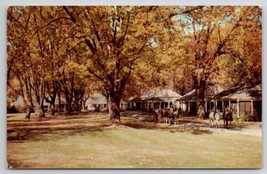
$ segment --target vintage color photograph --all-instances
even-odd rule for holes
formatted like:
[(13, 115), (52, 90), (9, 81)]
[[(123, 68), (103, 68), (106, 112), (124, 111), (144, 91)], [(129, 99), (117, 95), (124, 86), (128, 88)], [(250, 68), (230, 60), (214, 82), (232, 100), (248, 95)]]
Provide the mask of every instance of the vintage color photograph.
[(50, 168), (121, 169), (200, 169), (257, 169), (262, 167), (262, 9), (257, 6), (9, 6), (7, 10), (7, 168), (14, 169)]

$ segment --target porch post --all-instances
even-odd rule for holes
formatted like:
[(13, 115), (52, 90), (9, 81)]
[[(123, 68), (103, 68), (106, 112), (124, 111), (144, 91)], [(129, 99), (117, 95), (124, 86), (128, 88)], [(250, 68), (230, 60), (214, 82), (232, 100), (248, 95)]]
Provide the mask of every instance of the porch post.
[(188, 112), (192, 111), (191, 110), (191, 102), (189, 100), (188, 104), (189, 108), (188, 106)]
[(251, 100), (251, 114), (252, 116), (254, 111), (253, 108), (254, 110), (253, 105), (253, 100)]
[(205, 100), (205, 112), (208, 112), (207, 107), (207, 100)]
[(237, 99), (237, 116), (239, 120), (240, 116), (240, 110), (239, 107), (240, 109), (239, 104), (239, 99)]

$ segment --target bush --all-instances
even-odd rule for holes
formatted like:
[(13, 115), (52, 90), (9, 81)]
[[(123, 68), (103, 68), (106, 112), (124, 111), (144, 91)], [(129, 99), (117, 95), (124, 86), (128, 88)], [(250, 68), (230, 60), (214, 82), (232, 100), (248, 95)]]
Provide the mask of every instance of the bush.
[(7, 113), (18, 113), (18, 111), (16, 107), (14, 106), (8, 106), (7, 109)]
[(237, 114), (234, 114), (233, 117), (235, 121), (236, 121), (240, 120), (238, 121), (244, 122), (259, 121), (259, 118), (255, 115), (248, 114), (244, 115), (240, 115), (240, 118), (238, 119)]
[(239, 119), (237, 114), (233, 114), (233, 120), (236, 121), (243, 121), (241, 117)]
[(244, 118), (245, 121), (258, 121), (258, 117), (257, 119), (256, 115), (248, 114), (249, 115), (245, 115)]
[(22, 113), (26, 112), (26, 107), (22, 106), (18, 106), (12, 105), (14, 106), (8, 106), (7, 109), (7, 113)]

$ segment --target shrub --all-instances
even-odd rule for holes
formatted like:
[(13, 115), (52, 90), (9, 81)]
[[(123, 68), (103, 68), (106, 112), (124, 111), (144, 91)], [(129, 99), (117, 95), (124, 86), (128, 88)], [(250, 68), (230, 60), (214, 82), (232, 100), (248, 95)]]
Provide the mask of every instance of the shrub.
[(233, 114), (233, 120), (236, 121), (243, 121), (242, 118), (238, 118), (238, 115), (237, 114)]
[(12, 105), (14, 106), (8, 106), (7, 109), (7, 113), (22, 113), (26, 112), (26, 107), (24, 106), (18, 106)]

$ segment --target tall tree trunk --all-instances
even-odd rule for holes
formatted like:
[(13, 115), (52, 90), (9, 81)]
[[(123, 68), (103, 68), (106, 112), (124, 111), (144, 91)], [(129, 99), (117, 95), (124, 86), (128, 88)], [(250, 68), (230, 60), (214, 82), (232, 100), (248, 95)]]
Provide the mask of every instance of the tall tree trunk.
[(31, 114), (33, 109), (33, 104), (31, 101), (29, 106), (28, 104), (27, 107), (27, 111), (25, 117), (25, 119), (30, 119), (31, 118)]
[(54, 103), (50, 103), (50, 113), (53, 117), (55, 114), (55, 101)]
[(65, 110), (64, 111), (69, 115), (70, 114), (72, 110), (72, 106), (71, 105), (73, 100), (71, 95), (67, 89), (66, 87), (64, 93), (66, 103), (65, 104)]
[(25, 119), (30, 119), (30, 118), (32, 111), (33, 107), (32, 106), (28, 106), (27, 109), (26, 116), (25, 114)]
[(60, 90), (58, 93), (58, 112), (60, 113), (62, 111), (61, 108), (61, 99)]
[(86, 101), (85, 100), (81, 100), (81, 111), (85, 111), (86, 110), (85, 107)]
[(197, 116), (200, 118), (204, 118), (205, 116), (205, 100), (206, 83), (206, 76), (205, 78), (203, 73), (199, 74), (194, 72), (190, 75), (192, 75), (192, 77), (195, 89), (196, 89), (197, 105)]
[(197, 104), (198, 106), (202, 106), (204, 107), (205, 102), (204, 98), (205, 99), (206, 82), (201, 80), (201, 81), (196, 90), (197, 92)]
[(200, 80), (199, 86), (198, 84), (196, 91), (197, 93), (197, 115), (198, 117), (203, 119), (205, 116), (205, 97), (206, 85), (206, 81), (204, 80)]
[(121, 123), (120, 116), (120, 102), (121, 98), (120, 97), (115, 95), (115, 96), (110, 97), (110, 107), (111, 111), (110, 118), (112, 121), (112, 123), (115, 123), (115, 119), (118, 119), (119, 121), (119, 123)]
[(38, 102), (36, 108), (38, 110), (36, 110), (40, 118), (41, 117), (45, 117), (45, 115), (43, 103), (39, 104)]
[(111, 116), (111, 109), (110, 98), (108, 96), (107, 101), (107, 114), (108, 112)]
[(66, 103), (65, 110), (66, 108), (65, 112), (66, 111), (68, 115), (70, 114), (72, 110), (71, 105), (71, 101), (70, 100), (66, 98)]

